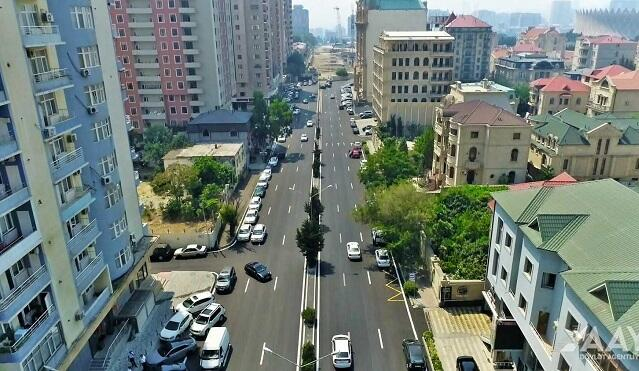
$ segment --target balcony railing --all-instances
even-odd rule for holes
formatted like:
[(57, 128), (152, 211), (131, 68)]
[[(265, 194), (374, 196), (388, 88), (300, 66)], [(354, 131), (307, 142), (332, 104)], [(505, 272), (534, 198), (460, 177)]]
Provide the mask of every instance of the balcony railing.
[(27, 186), (25, 182), (20, 182), (19, 184), (15, 185), (12, 187), (6, 186), (4, 190), (0, 191), (0, 201), (5, 199), (19, 191), (23, 189)]
[(43, 265), (34, 272), (22, 283), (10, 293), (10, 294), (0, 301), (0, 311), (5, 310), (14, 301), (34, 282), (46, 272), (46, 267), (47, 266)]
[(37, 83), (45, 82), (63, 78), (68, 78), (69, 74), (67, 69), (53, 69), (48, 71), (33, 74), (34, 81)]
[(0, 241), (0, 254), (4, 253), (5, 252), (9, 249), (17, 244), (24, 239), (25, 235), (23, 234), (19, 234), (16, 238), (10, 241)]
[(0, 353), (16, 353), (23, 344), (37, 331), (39, 327), (43, 325), (46, 321), (55, 311), (55, 307), (53, 306), (48, 307), (44, 313), (40, 315), (40, 316), (28, 329), (17, 341), (10, 345), (0, 345)]
[(529, 324), (531, 328), (540, 342), (546, 353), (550, 356), (552, 353), (552, 349), (553, 347), (551, 343), (547, 340), (545, 336), (541, 335), (538, 331), (535, 325), (531, 322)]
[(69, 152), (58, 158), (51, 163), (55, 170), (59, 169), (66, 164), (70, 163), (75, 160), (79, 158), (83, 157), (83, 153), (82, 148), (77, 148), (77, 149), (71, 152)]
[(76, 281), (78, 282), (82, 282), (87, 279), (92, 272), (95, 267), (104, 262), (103, 257), (103, 252), (100, 252), (99, 254), (92, 258), (91, 262), (79, 272), (76, 276)]
[(42, 25), (38, 26), (22, 26), (22, 31), (24, 35), (54, 35), (59, 34), (59, 27), (56, 25)]
[(89, 188), (87, 187), (82, 186), (80, 187), (75, 187), (63, 194), (64, 202), (63, 200), (62, 206), (65, 207), (74, 202), (74, 201), (79, 199), (87, 193), (89, 192)]
[(73, 242), (75, 240), (79, 239), (83, 236), (89, 233), (89, 232), (92, 228), (96, 226), (97, 222), (94, 218), (94, 220), (89, 223), (89, 224), (80, 227), (79, 230), (72, 235), (69, 241), (69, 243)]
[(44, 118), (45, 127), (46, 127), (60, 123), (68, 120), (72, 118), (73, 118), (73, 116), (68, 110), (64, 109), (58, 109), (57, 113), (49, 115), (45, 115)]

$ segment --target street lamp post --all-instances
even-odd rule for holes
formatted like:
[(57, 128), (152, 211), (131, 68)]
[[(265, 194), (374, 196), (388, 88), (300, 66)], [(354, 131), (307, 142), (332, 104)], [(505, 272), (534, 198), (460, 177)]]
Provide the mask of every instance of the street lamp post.
[(277, 357), (288, 362), (289, 363), (297, 367), (302, 368), (313, 364), (323, 359), (333, 355), (337, 354), (337, 351), (333, 352), (318, 358), (315, 360), (302, 365), (300, 365), (297, 363), (275, 352), (269, 348), (264, 346), (263, 349), (265, 351), (272, 354)]

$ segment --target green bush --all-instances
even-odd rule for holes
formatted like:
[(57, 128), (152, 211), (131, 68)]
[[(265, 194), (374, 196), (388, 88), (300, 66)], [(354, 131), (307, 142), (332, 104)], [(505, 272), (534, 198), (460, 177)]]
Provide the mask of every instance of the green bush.
[(182, 202), (176, 199), (171, 199), (162, 207), (162, 213), (163, 219), (170, 221), (174, 221), (180, 218), (181, 214), (182, 206)]
[(309, 364), (308, 363), (315, 361), (315, 346), (311, 342), (307, 342), (303, 345), (302, 352), (302, 364), (307, 366), (301, 367), (301, 371), (311, 371), (315, 370), (315, 363)]
[(434, 371), (443, 371), (443, 367), (438, 355), (434, 340), (433, 335), (431, 331), (426, 331), (422, 334), (427, 347), (428, 351), (433, 367)]
[(338, 68), (335, 72), (336, 76), (343, 77), (347, 77), (348, 75), (348, 73), (346, 69), (344, 68)]
[(305, 324), (310, 327), (314, 325), (316, 320), (316, 310), (313, 308), (308, 307), (303, 310), (302, 314), (302, 318)]
[(407, 296), (416, 296), (418, 291), (418, 288), (415, 282), (409, 280), (404, 282), (403, 287), (404, 291)]

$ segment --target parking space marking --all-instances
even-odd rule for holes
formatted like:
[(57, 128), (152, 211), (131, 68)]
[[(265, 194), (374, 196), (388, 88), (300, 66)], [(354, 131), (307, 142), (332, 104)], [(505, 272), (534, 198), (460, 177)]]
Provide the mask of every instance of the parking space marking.
[(288, 214), (290, 214), (291, 210), (291, 206), (289, 204), (288, 210)]
[(342, 242), (342, 235), (343, 234), (339, 233), (339, 240), (341, 244)]
[(371, 285), (371, 282), (370, 271), (367, 271), (368, 284)]
[(361, 242), (363, 242), (363, 236), (361, 232), (359, 233)]
[(274, 289), (272, 290), (276, 291), (278, 279), (277, 275), (274, 282)]
[(343, 273), (343, 285), (345, 288), (346, 284), (345, 277), (345, 273)]
[(337, 213), (341, 212), (340, 211), (339, 204), (337, 204)]
[(394, 292), (395, 292), (395, 294), (388, 298), (386, 302), (403, 302), (402, 291), (395, 288), (391, 286), (393, 283), (397, 282), (397, 278), (393, 275), (387, 272), (387, 271), (384, 273), (394, 278), (385, 285), (385, 286)]
[(244, 293), (246, 293), (248, 289), (250, 281), (250, 279), (247, 279), (247, 282), (245, 288)]
[(282, 245), (286, 244), (285, 243), (286, 235), (283, 236)]
[(270, 206), (267, 212), (267, 215), (270, 215), (271, 209), (271, 208)]
[(264, 356), (265, 350), (265, 343), (264, 341), (261, 353), (260, 362), (260, 367), (263, 363)]
[(380, 345), (381, 350), (382, 349), (384, 349), (382, 338), (381, 331), (378, 327), (378, 333)]

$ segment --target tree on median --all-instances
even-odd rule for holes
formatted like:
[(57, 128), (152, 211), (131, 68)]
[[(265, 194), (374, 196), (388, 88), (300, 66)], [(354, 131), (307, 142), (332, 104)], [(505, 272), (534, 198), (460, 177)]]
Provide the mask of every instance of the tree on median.
[(324, 207), (320, 200), (319, 193), (318, 189), (316, 187), (312, 187), (311, 191), (310, 200), (306, 202), (304, 207), (305, 211), (309, 216), (310, 219), (319, 223), (319, 216), (324, 212)]
[(317, 253), (323, 249), (324, 245), (324, 236), (320, 224), (310, 219), (305, 219), (296, 232), (296, 237), (297, 245), (301, 252), (306, 258), (309, 264), (315, 264), (317, 257)]

